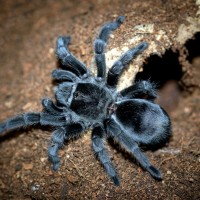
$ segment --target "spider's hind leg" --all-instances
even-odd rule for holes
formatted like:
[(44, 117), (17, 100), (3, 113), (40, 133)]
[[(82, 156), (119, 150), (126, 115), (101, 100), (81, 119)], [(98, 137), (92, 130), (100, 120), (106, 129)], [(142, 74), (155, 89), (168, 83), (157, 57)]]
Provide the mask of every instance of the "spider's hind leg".
[(131, 62), (131, 60), (139, 54), (141, 53), (147, 48), (148, 44), (146, 42), (142, 42), (134, 48), (131, 49), (126, 52), (119, 60), (115, 62), (111, 68), (110, 68), (108, 72), (107, 83), (109, 86), (116, 87), (117, 85), (118, 80), (125, 67)]
[(103, 140), (103, 129), (99, 126), (98, 126), (94, 128), (92, 134), (92, 146), (94, 151), (97, 156), (97, 157), (105, 169), (107, 173), (111, 178), (115, 184), (115, 185), (119, 186), (120, 184), (120, 182), (118, 176), (114, 167), (112, 164), (108, 154), (105, 148)]
[(108, 131), (111, 135), (122, 147), (126, 149), (127, 152), (131, 153), (140, 164), (144, 170), (147, 170), (151, 175), (151, 176), (157, 180), (162, 180), (162, 176), (160, 171), (154, 166), (151, 163), (144, 153), (141, 151), (138, 145), (135, 141), (134, 134), (130, 134), (123, 129), (122, 128), (119, 124), (114, 121), (116, 120), (111, 120), (107, 123), (107, 127)]
[(110, 32), (116, 30), (123, 22), (125, 18), (124, 16), (119, 16), (116, 20), (115, 22), (111, 22), (104, 25), (101, 30), (97, 39), (95, 40), (94, 45), (95, 55), (95, 59), (97, 67), (97, 77), (101, 77), (105, 78), (106, 74), (106, 69), (105, 56), (105, 52), (104, 52), (108, 38), (109, 38)]
[(138, 81), (129, 87), (122, 90), (120, 93), (125, 99), (131, 99), (135, 98), (146, 99), (152, 101), (153, 101), (157, 98), (157, 94), (156, 85), (153, 83), (149, 81), (141, 80), (143, 81)]

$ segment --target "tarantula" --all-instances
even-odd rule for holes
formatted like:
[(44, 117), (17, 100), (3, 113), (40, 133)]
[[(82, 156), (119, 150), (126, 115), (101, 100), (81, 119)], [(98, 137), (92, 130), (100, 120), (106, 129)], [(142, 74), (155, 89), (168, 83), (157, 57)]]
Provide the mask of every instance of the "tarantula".
[(58, 154), (59, 149), (63, 146), (65, 141), (71, 138), (77, 138), (89, 128), (92, 129), (92, 145), (94, 152), (115, 185), (119, 185), (120, 183), (117, 173), (110, 159), (104, 144), (104, 138), (112, 138), (116, 141), (127, 151), (135, 157), (142, 167), (150, 173), (152, 177), (158, 180), (162, 179), (160, 171), (150, 163), (148, 159), (140, 149), (140, 145), (155, 145), (165, 143), (171, 135), (171, 125), (169, 117), (165, 111), (158, 105), (153, 102), (157, 96), (155, 85), (148, 81), (140, 81), (135, 83), (129, 87), (118, 92), (117, 87), (118, 80), (123, 71), (136, 55), (143, 52), (148, 46), (147, 42), (142, 42), (134, 48), (129, 50), (117, 61), (113, 65), (109, 70), (107, 76), (106, 75), (105, 49), (107, 41), (111, 32), (117, 29), (124, 20), (124, 16), (119, 16), (116, 21), (105, 24), (102, 28), (97, 38), (94, 43), (95, 58), (97, 69), (97, 75), (94, 77), (82, 62), (81, 62), (69, 51), (67, 47), (70, 42), (70, 37), (61, 36), (57, 38), (56, 53), (63, 65), (64, 69), (55, 69), (52, 73), (52, 77), (59, 82), (55, 92), (55, 103), (49, 97), (42, 100), (43, 112), (28, 112), (9, 119), (0, 124), (0, 133), (10, 130), (36, 125), (49, 126), (55, 129), (52, 135), (51, 142), (48, 151), (48, 156), (50, 161), (53, 165), (53, 170), (57, 171), (59, 166), (60, 160)]

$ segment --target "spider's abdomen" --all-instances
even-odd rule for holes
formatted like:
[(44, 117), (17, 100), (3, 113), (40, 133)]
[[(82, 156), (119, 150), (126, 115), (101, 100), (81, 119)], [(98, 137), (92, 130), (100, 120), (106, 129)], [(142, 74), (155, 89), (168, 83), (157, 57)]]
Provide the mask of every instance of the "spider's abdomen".
[(107, 113), (107, 108), (109, 104), (113, 101), (112, 95), (103, 87), (97, 85), (93, 83), (78, 83), (75, 92), (74, 92), (72, 101), (70, 107), (70, 109), (80, 116), (82, 118), (84, 118), (84, 120), (94, 121), (98, 121), (105, 118)]
[(116, 111), (116, 115), (117, 119), (120, 123), (130, 134), (134, 134), (134, 138), (139, 144), (150, 145), (148, 144), (154, 145), (164, 143), (169, 137), (171, 133), (171, 127), (170, 120), (166, 112), (158, 105), (142, 99), (134, 99), (132, 100), (128, 100), (124, 102), (121, 103), (118, 107)]

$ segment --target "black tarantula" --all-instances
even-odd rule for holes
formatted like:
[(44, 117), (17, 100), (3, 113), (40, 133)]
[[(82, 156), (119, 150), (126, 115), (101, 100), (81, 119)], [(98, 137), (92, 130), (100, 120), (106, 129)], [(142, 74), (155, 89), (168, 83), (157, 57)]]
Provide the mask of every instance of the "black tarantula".
[(111, 22), (104, 25), (94, 43), (95, 58), (97, 69), (97, 74), (94, 78), (83, 63), (76, 59), (74, 55), (69, 51), (67, 47), (70, 42), (70, 37), (61, 36), (57, 38), (56, 53), (63, 65), (64, 69), (55, 69), (52, 73), (52, 77), (59, 82), (55, 94), (56, 103), (47, 97), (42, 100), (43, 112), (28, 112), (9, 119), (0, 124), (0, 133), (6, 131), (35, 125), (50, 126), (55, 129), (52, 135), (51, 142), (48, 151), (49, 160), (53, 163), (53, 170), (57, 171), (59, 166), (60, 160), (58, 156), (58, 152), (66, 140), (79, 136), (89, 128), (92, 128), (92, 145), (94, 152), (115, 185), (119, 185), (120, 183), (117, 173), (111, 161), (104, 145), (104, 138), (111, 137), (116, 141), (127, 151), (132, 154), (142, 167), (150, 173), (152, 177), (158, 180), (162, 179), (160, 171), (150, 163), (148, 159), (140, 149), (140, 145), (153, 146), (166, 142), (170, 136), (171, 132), (171, 125), (169, 117), (165, 111), (158, 105), (153, 102), (157, 96), (154, 84), (149, 81), (140, 81), (135, 83), (129, 87), (118, 92), (117, 87), (118, 80), (123, 71), (133, 58), (144, 51), (148, 46), (146, 42), (142, 42), (134, 48), (129, 50), (117, 61), (113, 65), (109, 70), (106, 77), (105, 47), (111, 31), (116, 30), (125, 19), (123, 16), (119, 16), (115, 22)]

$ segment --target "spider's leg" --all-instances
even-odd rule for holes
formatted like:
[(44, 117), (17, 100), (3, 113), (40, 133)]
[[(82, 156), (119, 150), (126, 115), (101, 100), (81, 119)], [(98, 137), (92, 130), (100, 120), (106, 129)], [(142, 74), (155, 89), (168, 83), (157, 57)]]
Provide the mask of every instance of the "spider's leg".
[(131, 62), (131, 60), (139, 54), (141, 53), (147, 48), (148, 44), (146, 42), (142, 42), (134, 48), (131, 49), (126, 52), (119, 60), (115, 62), (111, 68), (110, 68), (108, 72), (107, 83), (109, 86), (116, 87), (119, 77), (123, 71), (126, 66)]
[(119, 16), (116, 20), (115, 22), (111, 22), (104, 25), (101, 30), (97, 39), (95, 40), (94, 45), (95, 55), (95, 59), (97, 67), (97, 76), (105, 78), (106, 74), (106, 69), (105, 56), (105, 52), (104, 52), (108, 38), (109, 38), (110, 32), (116, 30), (123, 22), (125, 18), (124, 16)]
[(69, 71), (59, 69), (55, 69), (54, 71), (53, 69), (52, 76), (53, 78), (57, 80), (64, 81), (77, 82), (79, 79), (75, 74)]
[(149, 160), (145, 155), (140, 149), (137, 143), (135, 142), (133, 134), (132, 135), (127, 133), (119, 124), (114, 121), (116, 120), (110, 120), (107, 124), (108, 131), (114, 139), (130, 153), (133, 155), (134, 155), (135, 159), (139, 162), (143, 169), (148, 171), (151, 175), (151, 176), (157, 180), (162, 180), (161, 172), (154, 166), (151, 164)]
[(26, 127), (38, 124), (40, 123), (40, 113), (23, 113), (25, 114), (18, 115), (12, 118), (10, 118), (4, 122), (2, 123), (0, 123), (0, 133), (5, 131), (12, 130), (23, 127)]
[(97, 157), (105, 169), (107, 173), (111, 178), (115, 185), (119, 186), (120, 182), (118, 176), (114, 167), (112, 164), (108, 154), (105, 148), (103, 140), (103, 129), (99, 126), (98, 126), (94, 128), (92, 132), (92, 146), (94, 151), (97, 156)]
[(70, 42), (70, 39), (72, 39), (68, 36), (64, 37), (60, 36), (59, 38), (58, 36), (56, 48), (56, 53), (58, 57), (61, 61), (64, 66), (69, 66), (76, 69), (80, 72), (81, 75), (88, 73), (88, 71), (85, 65), (81, 62), (71, 53), (67, 47)]
[(40, 114), (40, 124), (42, 125), (56, 127), (60, 127), (66, 125), (68, 122), (69, 124), (70, 119), (70, 115), (52, 115), (48, 113), (43, 112), (41, 113)]
[(62, 126), (66, 124), (68, 122), (69, 118), (70, 117), (64, 116), (57, 116), (51, 115), (47, 113), (35, 113), (31, 112), (29, 113), (25, 113), (20, 115), (14, 116), (16, 117), (11, 118), (0, 124), (0, 133), (6, 131), (12, 130), (20, 128), (25, 128), (29, 126), (37, 125), (37, 124), (49, 126)]
[(63, 112), (63, 108), (59, 107), (56, 105), (54, 103), (50, 98), (44, 98), (43, 100), (42, 98), (42, 103), (44, 110), (44, 112), (46, 112), (52, 115), (59, 115)]
[(61, 65), (61, 69), (62, 67), (65, 71), (69, 71), (75, 74), (79, 77), (81, 77), (81, 75), (80, 71), (77, 71), (79, 70), (75, 68), (70, 66), (65, 66)]
[(150, 82), (151, 81), (146, 81), (142, 80), (144, 81), (138, 81), (134, 84), (127, 88), (123, 89), (120, 93), (124, 98), (129, 99), (138, 98), (145, 99), (149, 100), (154, 101), (157, 97), (156, 85), (155, 84)]
[(48, 149), (48, 153), (49, 159), (53, 165), (53, 170), (56, 171), (57, 171), (59, 166), (60, 160), (58, 153), (59, 149), (61, 149), (64, 144), (64, 140), (70, 140), (68, 139), (80, 136), (80, 134), (84, 129), (84, 128), (81, 124), (77, 123), (73, 124), (70, 124), (66, 126), (60, 127), (55, 130), (52, 135), (51, 142)]

